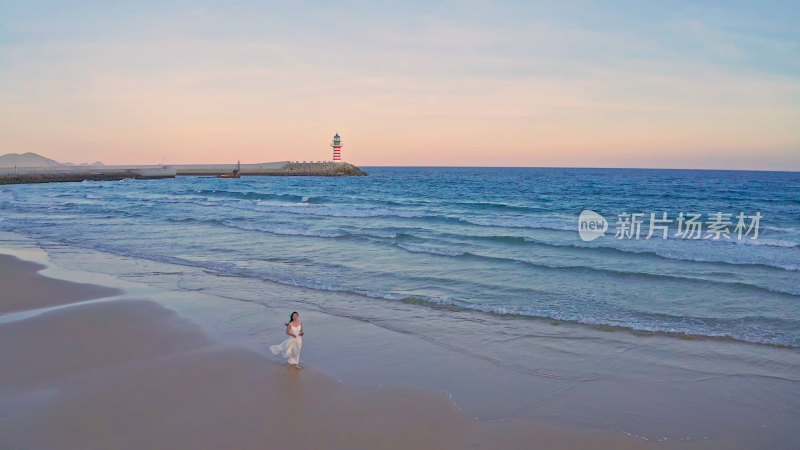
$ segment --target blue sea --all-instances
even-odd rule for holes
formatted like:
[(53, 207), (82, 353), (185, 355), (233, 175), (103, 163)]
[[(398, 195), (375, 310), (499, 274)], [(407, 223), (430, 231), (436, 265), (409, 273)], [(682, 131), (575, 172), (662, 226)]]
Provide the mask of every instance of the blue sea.
[[(706, 336), (771, 345), (800, 347), (800, 173), (774, 172), (619, 169), (385, 167), (364, 167), (369, 177), (246, 177), (239, 179), (182, 176), (176, 179), (17, 185), (0, 186), (0, 231), (16, 231), (44, 244), (90, 249), (129, 257), (204, 269), (210, 274), (307, 288), (321, 292), (337, 291), (336, 301), (386, 310), (399, 302), (424, 312), (434, 306), (445, 317), (469, 310), (479, 315), (554, 321), (683, 336)], [(608, 221), (608, 232), (595, 240), (583, 241), (578, 234), (578, 216), (585, 210), (596, 211)], [(697, 239), (680, 237), (677, 217), (701, 214), (702, 232)], [(622, 214), (638, 213), (642, 219), (640, 236), (614, 235)], [(728, 236), (715, 239), (706, 233), (715, 213), (729, 214)], [(671, 219), (665, 240), (660, 230), (647, 240), (651, 212)], [(739, 213), (747, 219), (745, 233), (740, 240), (735, 230)]]

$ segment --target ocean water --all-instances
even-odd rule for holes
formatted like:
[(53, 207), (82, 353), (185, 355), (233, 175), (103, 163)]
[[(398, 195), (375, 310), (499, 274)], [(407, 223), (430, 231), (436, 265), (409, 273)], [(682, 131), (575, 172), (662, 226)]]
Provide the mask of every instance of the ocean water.
[[(505, 315), (532, 320), (543, 319), (675, 335), (710, 336), (762, 344), (800, 347), (800, 173), (621, 169), (365, 167), (369, 177), (247, 177), (236, 180), (186, 176), (171, 180), (135, 180), (0, 186), (0, 231), (16, 231), (44, 244), (96, 250), (133, 258), (200, 268), (229, 284), (237, 279), (250, 286), (271, 282), (336, 294), (336, 304), (324, 304), (326, 308), (365, 310), (377, 315), (398, 304), (421, 311), (437, 308), (439, 320), (462, 320), (464, 311), (492, 318)], [(702, 213), (703, 233), (699, 239), (681, 239), (676, 222), (670, 223), (668, 239), (646, 238), (651, 212), (675, 220), (680, 213)], [(590, 242), (579, 239), (578, 216), (586, 208), (600, 213), (610, 224), (606, 235)], [(641, 238), (615, 238), (615, 228), (621, 213), (644, 213)], [(707, 223), (715, 212), (731, 214), (730, 239), (707, 239)], [(734, 230), (738, 213), (761, 216), (757, 239), (737, 239)], [(217, 281), (196, 279), (194, 289), (211, 289)]]

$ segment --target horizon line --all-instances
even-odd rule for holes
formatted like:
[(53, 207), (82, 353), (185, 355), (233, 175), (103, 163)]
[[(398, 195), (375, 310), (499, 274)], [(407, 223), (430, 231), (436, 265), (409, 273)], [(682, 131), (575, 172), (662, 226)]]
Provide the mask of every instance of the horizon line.
[(419, 167), (420, 168), (524, 168), (547, 169), (617, 169), (640, 170), (684, 170), (707, 171), (724, 171), (747, 172), (767, 172), (790, 173), (800, 173), (800, 170), (753, 169), (707, 168), (656, 167), (609, 167), (605, 166), (601, 167), (587, 166), (484, 166), (462, 165), (360, 165), (357, 167), (386, 167), (409, 168)]

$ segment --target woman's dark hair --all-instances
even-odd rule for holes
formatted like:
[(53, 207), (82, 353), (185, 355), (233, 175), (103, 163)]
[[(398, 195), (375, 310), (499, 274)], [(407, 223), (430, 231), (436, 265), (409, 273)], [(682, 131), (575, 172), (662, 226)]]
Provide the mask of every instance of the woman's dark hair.
[(296, 314), (298, 314), (298, 315), (300, 314), (295, 311), (290, 314), (290, 321), (284, 324), (287, 326), (289, 326), (289, 323), (293, 320), (293, 316)]

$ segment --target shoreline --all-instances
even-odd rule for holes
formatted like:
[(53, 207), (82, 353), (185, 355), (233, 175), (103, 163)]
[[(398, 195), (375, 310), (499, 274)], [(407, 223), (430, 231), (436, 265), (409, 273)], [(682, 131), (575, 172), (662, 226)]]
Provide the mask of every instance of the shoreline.
[[(178, 448), (218, 448), (222, 446), (300, 446), (304, 448), (489, 448), (499, 444), (530, 448), (649, 448), (647, 442), (614, 433), (520, 422), (488, 423), (471, 419), (456, 408), (447, 395), (400, 386), (370, 389), (348, 386), (310, 367), (300, 371), (286, 367), (254, 351), (217, 341), (193, 321), (149, 298), (129, 298), (114, 287), (104, 293), (118, 295), (112, 300), (96, 300), (99, 285), (81, 284), (40, 275), (41, 265), (5, 255), (0, 258), (3, 285), (12, 296), (23, 290), (46, 306), (39, 310), (15, 310), (35, 314), (6, 322), (1, 319), (15, 313), (0, 314), (0, 354), (6, 363), (0, 373), (0, 411), (5, 419), (0, 422), (0, 444), (18, 448), (53, 446), (61, 448), (107, 447), (132, 448), (151, 446)], [(59, 300), (59, 292), (66, 289), (85, 294)]]
[(397, 301), (437, 310), (468, 311), (511, 319), (540, 321), (556, 326), (572, 326), (589, 328), (599, 331), (611, 333), (626, 333), (636, 336), (661, 336), (674, 339), (693, 341), (715, 341), (758, 346), (764, 346), (799, 351), (800, 347), (779, 343), (751, 341), (741, 339), (728, 335), (712, 335), (694, 334), (681, 331), (646, 330), (617, 325), (585, 322), (516, 313), (503, 313), (489, 310), (473, 309), (453, 304), (438, 304), (411, 297), (407, 297)]
[[(109, 285), (125, 289), (127, 297), (152, 300), (201, 326), (212, 339), (237, 348), (245, 348), (270, 361), (268, 345), (281, 341), (285, 311), (299, 310), (308, 329), (301, 361), (311, 362), (312, 369), (349, 387), (374, 391), (394, 386), (446, 396), (456, 412), (485, 425), (532, 427), (536, 430), (562, 430), (623, 440), (610, 446), (629, 445), (646, 448), (657, 441), (660, 448), (769, 448), (794, 439), (790, 424), (798, 383), (765, 370), (764, 364), (791, 367), (798, 364), (797, 351), (755, 348), (736, 342), (682, 340), (664, 336), (641, 336), (608, 332), (576, 326), (556, 326), (544, 321), (522, 324), (512, 318), (494, 318), (490, 330), (479, 323), (480, 314), (470, 311), (447, 312), (443, 315), (422, 313), (417, 306), (388, 301), (355, 304), (353, 310), (341, 307), (348, 296), (210, 272), (203, 269), (115, 255), (68, 246), (38, 244), (17, 234), (4, 233), (0, 248), (30, 247), (26, 257), (48, 265), (47, 275)], [(468, 321), (476, 337), (490, 332), (487, 350), (496, 354), (488, 361), (480, 340), (448, 340), (452, 320)], [(429, 323), (402, 322), (400, 329), (394, 322), (407, 313), (426, 315)], [(502, 348), (513, 329), (521, 346)], [(742, 403), (757, 399), (764, 403), (760, 409), (742, 409)], [(375, 315), (389, 306), (386, 318)], [(530, 368), (521, 358), (534, 357)], [(764, 417), (771, 417), (769, 426), (761, 423)], [(574, 444), (578, 448), (598, 446)]]

